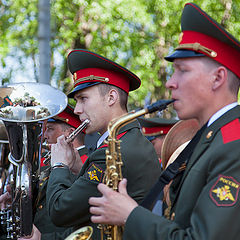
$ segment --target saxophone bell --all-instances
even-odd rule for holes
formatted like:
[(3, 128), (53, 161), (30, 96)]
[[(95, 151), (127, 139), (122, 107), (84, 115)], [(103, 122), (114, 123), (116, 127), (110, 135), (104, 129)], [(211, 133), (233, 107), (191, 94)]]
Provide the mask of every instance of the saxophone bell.
[(87, 227), (83, 227), (79, 229), (78, 229), (67, 237), (67, 238), (64, 239), (66, 240), (92, 240), (91, 235), (92, 237), (93, 232), (93, 228), (90, 226), (85, 226)]

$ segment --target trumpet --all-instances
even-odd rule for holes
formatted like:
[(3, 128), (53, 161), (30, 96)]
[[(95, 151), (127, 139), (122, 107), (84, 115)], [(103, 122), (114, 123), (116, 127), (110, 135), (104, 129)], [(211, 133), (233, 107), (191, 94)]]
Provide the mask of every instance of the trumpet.
[[(66, 142), (69, 143), (73, 141), (79, 133), (81, 133), (87, 126), (90, 122), (90, 121), (91, 120), (87, 119), (85, 120), (80, 124), (78, 128), (77, 128), (66, 138)], [(45, 158), (43, 162), (45, 165), (49, 165), (51, 158), (51, 151), (49, 151), (45, 156)]]

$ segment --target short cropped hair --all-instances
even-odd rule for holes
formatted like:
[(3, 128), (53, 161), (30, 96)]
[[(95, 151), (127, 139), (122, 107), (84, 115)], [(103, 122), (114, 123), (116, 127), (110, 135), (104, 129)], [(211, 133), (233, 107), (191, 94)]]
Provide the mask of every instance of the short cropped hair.
[[(226, 67), (224, 66), (227, 70), (228, 76), (228, 81), (229, 89), (233, 94), (237, 96), (238, 94), (238, 93), (240, 86), (240, 81), (239, 77)], [(211, 67), (211, 66), (216, 68), (222, 66), (223, 66), (223, 65), (212, 59), (208, 57), (204, 57), (204, 60), (207, 61), (207, 65)]]
[(115, 86), (108, 84), (107, 84), (102, 83), (97, 85), (99, 90), (99, 92), (101, 96), (105, 96), (111, 89), (115, 89), (118, 92), (120, 100), (120, 105), (123, 110), (127, 110), (128, 94), (126, 92), (119, 88)]
[[(62, 131), (65, 131), (71, 128), (77, 129), (76, 128), (66, 123), (62, 122), (57, 122), (61, 125)], [(85, 134), (83, 133), (79, 133), (76, 137), (76, 138), (80, 144), (84, 145), (84, 140)]]

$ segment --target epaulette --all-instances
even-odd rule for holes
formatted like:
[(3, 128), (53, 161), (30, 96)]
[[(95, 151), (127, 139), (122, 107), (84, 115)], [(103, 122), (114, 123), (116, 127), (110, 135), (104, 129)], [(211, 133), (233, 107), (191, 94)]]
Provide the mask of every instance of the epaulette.
[(239, 119), (235, 119), (222, 127), (221, 130), (223, 141), (224, 144), (240, 139), (240, 124)]

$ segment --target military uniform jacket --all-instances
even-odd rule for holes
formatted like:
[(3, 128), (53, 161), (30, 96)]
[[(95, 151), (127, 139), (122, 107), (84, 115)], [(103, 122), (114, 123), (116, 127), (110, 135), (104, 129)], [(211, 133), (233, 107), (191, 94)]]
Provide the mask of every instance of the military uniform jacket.
[(158, 216), (141, 207), (136, 207), (132, 212), (128, 218), (125, 226), (124, 239), (138, 240), (141, 239), (148, 240), (169, 239), (180, 240), (184, 239), (205, 240), (235, 240), (240, 238), (240, 199), (239, 195), (240, 181), (240, 125), (239, 121), (240, 115), (240, 107), (237, 106), (226, 113), (205, 129), (187, 165), (187, 167), (173, 197), (170, 195), (172, 202), (171, 221), (162, 216)]
[[(41, 240), (59, 240), (64, 239), (74, 230), (71, 228), (59, 227), (55, 226), (51, 220), (46, 207), (46, 193), (50, 171), (50, 169), (48, 166), (45, 166), (41, 167), (41, 172), (39, 186), (39, 190), (38, 197), (36, 203), (36, 212), (34, 218), (34, 223), (41, 233)], [(78, 152), (81, 157), (81, 158), (86, 156), (87, 152), (87, 148), (85, 147), (86, 148), (81, 148)]]
[[(58, 168), (53, 170), (50, 176), (47, 192), (47, 197), (48, 209), (53, 222), (59, 226), (76, 226), (80, 227), (88, 225), (91, 225), (90, 218), (88, 199), (93, 196), (101, 196), (97, 189), (98, 183), (102, 181), (106, 164), (106, 154), (105, 156), (106, 147), (102, 146), (92, 153), (84, 164), (77, 179), (72, 179), (69, 169)], [(129, 194), (138, 202), (140, 203), (144, 196), (155, 182), (160, 174), (160, 166), (153, 145), (144, 137), (140, 131), (138, 122), (134, 121), (121, 128), (119, 132), (121, 143), (121, 151), (123, 164), (122, 169), (123, 177), (127, 178), (128, 182), (127, 186)], [(99, 239), (99, 230), (96, 229), (94, 224), (94, 234), (93, 239)]]

